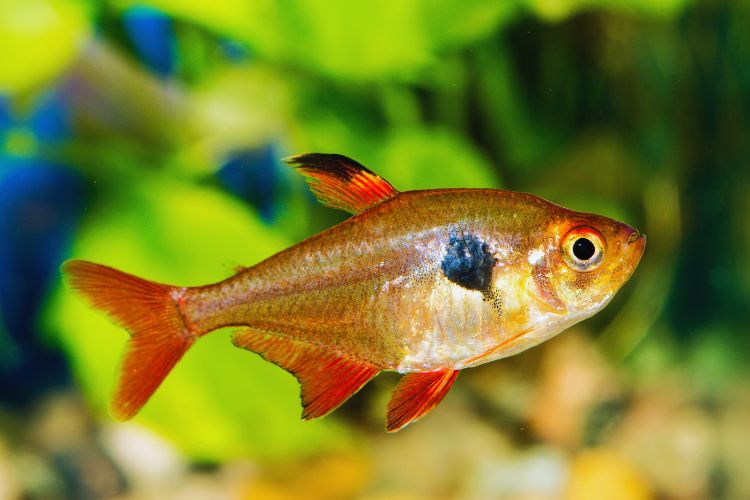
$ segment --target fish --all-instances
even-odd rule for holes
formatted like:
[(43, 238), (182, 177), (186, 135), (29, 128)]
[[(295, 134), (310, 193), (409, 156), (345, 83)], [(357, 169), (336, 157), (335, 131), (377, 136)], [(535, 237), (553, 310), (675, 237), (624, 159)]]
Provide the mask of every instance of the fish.
[(569, 210), (531, 194), (505, 190), (459, 188), (398, 192), (389, 182), (353, 159), (338, 154), (308, 153), (283, 160), (302, 175), (321, 204), (352, 213), (352, 217), (219, 282), (202, 286), (174, 286), (150, 281), (104, 265), (81, 260), (66, 260), (61, 269), (69, 287), (131, 334), (122, 357), (109, 412), (120, 421), (135, 416), (190, 347), (202, 336), (226, 327), (233, 327), (232, 344), (257, 354), (292, 374), (299, 381), (303, 420), (321, 417), (336, 409), (383, 370), (402, 374), (387, 405), (386, 431), (395, 432), (427, 414), (441, 402), (462, 370), (522, 353), (602, 310), (633, 274), (645, 250), (646, 236), (627, 224), (599, 215)]

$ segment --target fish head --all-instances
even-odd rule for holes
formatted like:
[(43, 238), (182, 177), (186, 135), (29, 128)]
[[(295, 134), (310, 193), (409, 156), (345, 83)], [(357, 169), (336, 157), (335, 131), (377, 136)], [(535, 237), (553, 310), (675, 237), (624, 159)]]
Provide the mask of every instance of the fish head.
[(633, 274), (644, 252), (647, 237), (637, 230), (624, 223), (603, 216), (571, 212), (558, 219), (548, 228), (547, 251), (543, 279), (546, 290), (569, 316), (581, 319), (592, 315), (605, 306)]

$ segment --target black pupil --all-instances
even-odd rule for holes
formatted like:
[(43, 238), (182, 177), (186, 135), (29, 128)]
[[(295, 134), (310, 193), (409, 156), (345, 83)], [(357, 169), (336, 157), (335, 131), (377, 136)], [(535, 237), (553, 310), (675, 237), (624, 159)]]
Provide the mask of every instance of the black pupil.
[(589, 239), (585, 238), (578, 238), (574, 243), (573, 248), (573, 252), (574, 256), (580, 260), (585, 261), (590, 259), (594, 255), (596, 250), (594, 245)]

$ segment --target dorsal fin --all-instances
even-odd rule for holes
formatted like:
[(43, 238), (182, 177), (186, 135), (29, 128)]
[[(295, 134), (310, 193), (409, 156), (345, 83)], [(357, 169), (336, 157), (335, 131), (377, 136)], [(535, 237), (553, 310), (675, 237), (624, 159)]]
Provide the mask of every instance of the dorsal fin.
[(446, 368), (438, 371), (409, 373), (402, 378), (393, 393), (387, 407), (387, 421), (386, 428), (387, 432), (395, 432), (412, 422), (422, 417), (434, 408), (444, 397), (450, 389), (458, 374), (457, 370)]
[(390, 183), (357, 162), (345, 156), (336, 154), (310, 153), (290, 157), (283, 160), (288, 164), (302, 173), (311, 189), (321, 203), (327, 206), (347, 211), (354, 214), (358, 214), (378, 204), (395, 196), (398, 192)]
[(380, 369), (369, 363), (306, 342), (251, 329), (247, 329), (235, 333), (232, 338), (234, 345), (254, 352), (294, 375), (300, 383), (303, 411), (302, 418), (306, 420), (321, 417), (333, 411), (355, 393), (371, 379), (379, 373)]

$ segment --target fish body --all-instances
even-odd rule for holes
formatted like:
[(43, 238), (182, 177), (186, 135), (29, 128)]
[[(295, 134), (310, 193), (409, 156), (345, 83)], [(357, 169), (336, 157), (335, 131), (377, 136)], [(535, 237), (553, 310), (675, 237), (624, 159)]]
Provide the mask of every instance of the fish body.
[[(322, 203), (355, 212), (355, 216), (219, 283), (198, 287), (172, 287), (152, 283), (100, 265), (72, 260), (64, 267), (72, 285), (132, 333), (113, 403), (114, 416), (129, 418), (140, 408), (184, 352), (201, 336), (226, 326), (241, 327), (233, 336), (235, 345), (255, 352), (294, 374), (301, 383), (305, 419), (321, 416), (333, 410), (379, 372), (385, 370), (406, 373), (389, 404), (387, 430), (394, 431), (427, 413), (442, 399), (460, 370), (512, 355), (536, 345), (602, 309), (632, 274), (643, 252), (646, 238), (628, 225), (601, 216), (571, 211), (529, 194), (487, 189), (452, 189), (398, 192), (389, 183), (355, 162), (339, 155), (312, 154), (293, 157), (290, 163), (304, 173)], [(145, 309), (152, 317), (136, 319)], [(121, 285), (133, 282), (134, 291)]]

